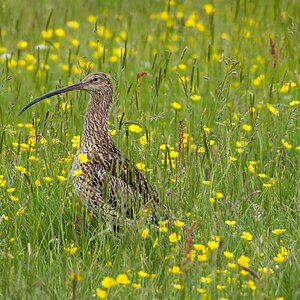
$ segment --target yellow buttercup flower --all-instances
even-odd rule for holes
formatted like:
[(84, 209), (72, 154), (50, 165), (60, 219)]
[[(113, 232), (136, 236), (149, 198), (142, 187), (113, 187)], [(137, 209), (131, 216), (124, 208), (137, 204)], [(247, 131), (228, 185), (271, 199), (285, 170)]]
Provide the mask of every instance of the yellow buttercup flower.
[(51, 177), (47, 176), (42, 178), (44, 179), (44, 180), (49, 183), (52, 182), (53, 179)]
[[(3, 187), (6, 185), (6, 181), (3, 175), (0, 175), (0, 186)], [(11, 189), (13, 189), (11, 192), (15, 191), (14, 190), (14, 188)], [(6, 190), (9, 192), (11, 191)]]
[(271, 183), (265, 183), (264, 182), (263, 187), (270, 188), (273, 186)]
[(292, 147), (292, 145), (288, 143), (285, 139), (281, 139), (281, 142), (284, 147), (288, 149), (291, 149)]
[(15, 166), (15, 170), (19, 171), (21, 174), (27, 174), (27, 172), (26, 168), (19, 165), (17, 166)]
[(90, 15), (87, 17), (87, 21), (90, 23), (95, 23), (97, 19), (96, 16), (92, 15)]
[(53, 35), (53, 29), (46, 29), (48, 30), (43, 30), (42, 33), (42, 37), (45, 39), (51, 39)]
[(204, 12), (208, 15), (212, 15), (214, 12), (214, 6), (212, 4), (208, 3), (209, 4), (205, 4), (204, 7)]
[(140, 143), (141, 145), (145, 145), (149, 143), (148, 142), (147, 135), (145, 134), (141, 136), (140, 139)]
[(17, 45), (18, 49), (22, 50), (27, 48), (28, 46), (28, 42), (23, 40), (22, 40), (20, 41), (19, 41)]
[(146, 170), (146, 165), (142, 162), (140, 162), (136, 164), (136, 166), (139, 170), (144, 171)]
[(272, 105), (273, 104), (267, 103), (266, 105), (268, 109), (272, 114), (277, 116), (278, 114), (279, 116), (279, 110)]
[(253, 129), (251, 125), (247, 124), (244, 124), (242, 127), (243, 130), (248, 132), (252, 130)]
[(207, 245), (210, 250), (214, 250), (218, 248), (219, 247), (219, 243), (215, 241), (209, 241), (207, 244)]
[(58, 37), (64, 37), (65, 36), (65, 32), (62, 28), (58, 28), (54, 30), (55, 35)]
[(20, 199), (19, 198), (13, 195), (10, 196), (11, 201), (16, 202)]
[(236, 221), (232, 220), (226, 220), (225, 223), (230, 226), (232, 226), (236, 225)]
[(250, 264), (250, 258), (246, 256), (243, 255), (239, 257), (238, 260), (238, 264), (244, 267), (248, 268)]
[(201, 182), (205, 185), (211, 185), (211, 181), (207, 180), (204, 180)]
[(191, 96), (190, 99), (195, 102), (197, 102), (201, 100), (201, 96), (196, 94), (195, 94)]
[(58, 180), (61, 182), (63, 182), (67, 180), (67, 178), (63, 176), (57, 175)]
[(80, 137), (79, 135), (77, 136), (73, 136), (72, 141), (71, 139), (72, 145), (72, 147), (77, 148), (81, 147), (80, 146)]
[(116, 285), (117, 283), (114, 278), (107, 276), (103, 278), (101, 282), (101, 283), (103, 287), (109, 289), (107, 288), (111, 288), (111, 287)]
[(179, 266), (174, 266), (171, 268), (169, 268), (169, 273), (176, 275), (178, 275), (182, 274), (182, 272)]
[(289, 102), (289, 105), (292, 106), (296, 106), (300, 104), (300, 101), (298, 100), (293, 100)]
[(223, 254), (227, 259), (229, 259), (233, 258), (233, 253), (229, 251), (224, 251)]
[(81, 26), (80, 25), (77, 21), (71, 20), (73, 21), (68, 21), (67, 24), (68, 27), (72, 29), (77, 29)]
[(84, 164), (88, 162), (88, 158), (86, 154), (84, 153), (79, 153), (77, 157), (79, 158), (77, 159), (81, 162), (80, 163)]
[(135, 133), (139, 133), (143, 130), (142, 129), (139, 125), (136, 124), (132, 124), (128, 126), (128, 130), (131, 132)]
[(197, 14), (193, 13), (192, 14), (191, 13), (185, 22), (184, 26), (185, 25), (187, 27), (195, 27), (196, 25), (196, 15)]
[(178, 64), (178, 69), (181, 70), (186, 70), (187, 68), (186, 64), (184, 64), (180, 63), (182, 64)]
[(293, 82), (287, 82), (289, 83), (284, 83), (281, 88), (280, 91), (282, 93), (288, 93), (290, 90), (291, 89), (297, 86), (297, 84)]
[(224, 197), (223, 193), (219, 192), (216, 192), (216, 196), (219, 200), (220, 199)]
[(70, 279), (73, 281), (77, 282), (81, 281), (82, 278), (81, 277), (78, 273), (71, 273), (70, 275)]
[(178, 233), (173, 233), (169, 235), (169, 239), (170, 243), (176, 243), (181, 240), (181, 236), (179, 235), (176, 234)]
[(100, 299), (105, 299), (107, 295), (107, 292), (104, 290), (97, 288), (96, 291), (96, 296)]
[(200, 282), (205, 283), (203, 284), (207, 284), (211, 283), (212, 279), (210, 275), (206, 277), (200, 277)]
[(251, 233), (249, 232), (243, 232), (242, 236), (241, 234), (241, 239), (243, 239), (247, 241), (251, 241), (253, 237)]
[(145, 228), (142, 232), (141, 235), (143, 239), (147, 238), (149, 234), (149, 228)]
[(285, 229), (276, 229), (272, 230), (272, 233), (276, 235), (278, 235), (283, 233), (287, 230)]
[(193, 246), (195, 250), (199, 251), (203, 251), (201, 252), (205, 251), (206, 247), (202, 244), (194, 244)]
[(117, 274), (116, 281), (118, 284), (127, 285), (131, 283), (131, 281), (129, 280), (127, 275), (125, 274), (119, 274), (118, 276)]
[(261, 85), (263, 84), (261, 83), (263, 83), (265, 79), (265, 75), (259, 75), (258, 77), (252, 80), (252, 84), (257, 87)]
[(116, 129), (111, 129), (110, 132), (111, 136), (112, 136), (116, 135), (116, 131), (117, 133)]
[(179, 220), (177, 220), (174, 222), (175, 226), (180, 228), (184, 226), (185, 223)]
[(72, 175), (74, 176), (72, 177), (80, 177), (78, 176), (82, 175), (83, 171), (81, 170), (75, 170)]
[(197, 256), (197, 260), (202, 263), (206, 262), (208, 260), (208, 256), (205, 254), (200, 254)]
[(17, 216), (21, 216), (25, 213), (27, 206), (26, 205), (24, 206), (19, 208), (16, 214)]
[(257, 175), (261, 178), (267, 178), (267, 175), (263, 173), (258, 173)]
[(109, 62), (114, 63), (118, 61), (118, 56), (116, 55), (111, 55), (109, 58)]
[(182, 290), (183, 288), (184, 287), (180, 284), (173, 284), (174, 288), (178, 290)]
[(248, 288), (252, 290), (256, 290), (256, 286), (254, 282), (251, 280), (246, 281), (248, 282), (243, 283), (242, 287), (244, 288)]
[(171, 103), (171, 107), (176, 110), (180, 110), (182, 106), (181, 105), (181, 104), (175, 101)]
[(137, 272), (138, 276), (145, 278), (151, 277), (149, 276), (151, 275), (146, 272), (142, 271), (141, 271), (139, 271)]
[(68, 252), (70, 255), (74, 255), (77, 251), (78, 248), (73, 244), (69, 247), (64, 248), (64, 250)]

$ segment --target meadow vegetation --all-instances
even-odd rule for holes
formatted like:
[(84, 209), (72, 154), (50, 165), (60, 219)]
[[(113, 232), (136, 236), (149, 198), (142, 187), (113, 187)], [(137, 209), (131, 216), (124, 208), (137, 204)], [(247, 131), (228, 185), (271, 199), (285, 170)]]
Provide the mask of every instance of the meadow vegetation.
[[(0, 299), (207, 299), (300, 299), (300, 217), (299, 158), (300, 154), (299, 89), (300, 5), (298, 1), (240, 1), (137, 1), (4, 1), (0, 3), (0, 292)], [(72, 191), (71, 162), (80, 144), (84, 113), (89, 95), (84, 92), (72, 92), (43, 101), (19, 117), (17, 112), (32, 99), (55, 88), (80, 81), (88, 72), (102, 71), (112, 76), (115, 98), (110, 119), (111, 134), (122, 153), (137, 165), (157, 188), (162, 204), (171, 213), (167, 217), (162, 213), (157, 224), (148, 223), (147, 217), (128, 222), (116, 233), (109, 222), (93, 218)]]

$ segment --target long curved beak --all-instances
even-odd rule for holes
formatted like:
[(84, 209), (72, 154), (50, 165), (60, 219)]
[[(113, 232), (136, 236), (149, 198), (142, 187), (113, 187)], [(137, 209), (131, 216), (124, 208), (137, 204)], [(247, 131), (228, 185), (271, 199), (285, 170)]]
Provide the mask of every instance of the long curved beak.
[(82, 90), (83, 88), (83, 84), (84, 83), (81, 82), (68, 86), (51, 91), (35, 99), (28, 104), (20, 111), (18, 115), (20, 116), (23, 112), (33, 105), (47, 98), (51, 97), (55, 95), (64, 93), (75, 90)]

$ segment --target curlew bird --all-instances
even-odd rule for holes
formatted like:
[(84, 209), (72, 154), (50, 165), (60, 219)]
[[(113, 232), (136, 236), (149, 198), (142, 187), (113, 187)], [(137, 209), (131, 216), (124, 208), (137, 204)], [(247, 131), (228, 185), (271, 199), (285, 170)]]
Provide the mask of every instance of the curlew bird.
[[(73, 184), (75, 191), (93, 213), (98, 214), (114, 216), (124, 216), (135, 217), (141, 209), (150, 205), (157, 209), (159, 199), (157, 192), (147, 181), (145, 177), (140, 170), (130, 163), (128, 159), (122, 155), (116, 147), (112, 139), (108, 125), (108, 121), (110, 110), (113, 100), (113, 86), (111, 80), (105, 73), (100, 72), (89, 74), (80, 82), (47, 93), (33, 100), (20, 111), (19, 115), (33, 105), (45, 99), (53, 96), (75, 90), (85, 90), (91, 94), (86, 110), (83, 131), (81, 139), (81, 145), (74, 158), (72, 169), (72, 174), (80, 169), (81, 176), (73, 176)], [(78, 157), (83, 154), (89, 159), (86, 163), (82, 163)]]

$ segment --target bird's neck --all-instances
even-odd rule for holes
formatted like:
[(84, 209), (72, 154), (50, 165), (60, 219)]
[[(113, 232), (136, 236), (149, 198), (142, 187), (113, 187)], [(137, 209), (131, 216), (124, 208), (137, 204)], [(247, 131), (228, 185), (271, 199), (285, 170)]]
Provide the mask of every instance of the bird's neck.
[(82, 147), (91, 149), (95, 148), (102, 149), (110, 148), (113, 144), (112, 138), (110, 132), (108, 125), (108, 121), (110, 110), (110, 103), (105, 102), (112, 99), (105, 97), (107, 95), (99, 95), (98, 99), (93, 97), (93, 94), (89, 101), (86, 111), (85, 115), (84, 126), (81, 145)]

